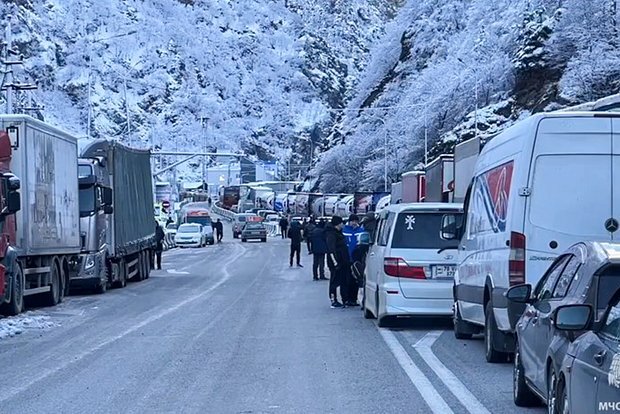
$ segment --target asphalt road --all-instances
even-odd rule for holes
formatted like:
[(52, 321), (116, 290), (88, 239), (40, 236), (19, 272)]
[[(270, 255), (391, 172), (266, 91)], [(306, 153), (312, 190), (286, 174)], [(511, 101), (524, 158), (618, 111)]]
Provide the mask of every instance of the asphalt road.
[(378, 329), (374, 321), (365, 320), (358, 308), (330, 309), (327, 294), (327, 282), (312, 282), (309, 256), (302, 257), (305, 269), (288, 268), (288, 244), (280, 239), (270, 239), (267, 244), (233, 241), (227, 228), (225, 243), (200, 249), (173, 250), (164, 254), (164, 270), (154, 272), (149, 280), (97, 296), (71, 296), (61, 306), (31, 311), (19, 317), (0, 320), (0, 326), (21, 325), (20, 334), (0, 339), (0, 413), (409, 413), (544, 413), (545, 409), (519, 409), (513, 405), (511, 392), (512, 370), (510, 364), (490, 365), (484, 362), (482, 340), (455, 341), (448, 320), (407, 321), (391, 329)]

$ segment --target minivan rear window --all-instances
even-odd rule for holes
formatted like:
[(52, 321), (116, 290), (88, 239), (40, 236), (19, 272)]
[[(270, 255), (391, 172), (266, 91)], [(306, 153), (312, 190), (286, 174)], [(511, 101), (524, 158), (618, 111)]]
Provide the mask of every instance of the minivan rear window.
[(436, 212), (430, 213), (426, 212), (422, 213), (416, 212), (404, 212), (399, 214), (395, 224), (394, 234), (391, 247), (396, 248), (419, 249), (428, 249), (457, 248), (459, 240), (446, 240), (441, 237), (441, 228), (444, 215), (457, 215), (457, 222), (462, 222), (462, 213), (458, 212)]

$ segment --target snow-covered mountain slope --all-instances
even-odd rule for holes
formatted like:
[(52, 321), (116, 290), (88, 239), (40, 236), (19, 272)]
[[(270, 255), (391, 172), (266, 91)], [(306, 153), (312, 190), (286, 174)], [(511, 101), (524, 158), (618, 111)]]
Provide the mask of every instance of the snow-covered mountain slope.
[[(360, 78), (344, 116), (336, 125), (330, 138), (332, 149), (323, 155), (315, 170), (315, 175), (321, 177), (321, 187), (327, 191), (346, 191), (383, 188), (384, 156), (387, 152), (389, 180), (396, 180), (399, 174), (413, 168), (424, 159), (424, 136), (428, 137), (430, 159), (444, 151), (450, 152), (455, 143), (474, 136), (476, 123), (481, 136), (490, 136), (532, 112), (555, 109), (596, 99), (617, 92), (620, 81), (620, 11), (616, 0), (410, 0), (388, 26), (385, 35), (372, 50), (370, 61)], [(366, 111), (352, 110), (361, 107)]]
[[(23, 78), (37, 79), (41, 88), (32, 94), (35, 103), (46, 107), (41, 113), (47, 121), (82, 136), (117, 138), (136, 146), (183, 150), (211, 147), (241, 149), (262, 159), (287, 159), (294, 151), (309, 151), (302, 142), (310, 137), (318, 142), (330, 122), (331, 113), (327, 109), (344, 106), (357, 76), (364, 67), (370, 44), (382, 35), (385, 22), (393, 17), (402, 0), (317, 0), (310, 2), (294, 0), (4, 0), (0, 4), (0, 22), (5, 23), (12, 13), (14, 42), (25, 59), (25, 73), (16, 73)], [(88, 129), (89, 107), (92, 121)]]

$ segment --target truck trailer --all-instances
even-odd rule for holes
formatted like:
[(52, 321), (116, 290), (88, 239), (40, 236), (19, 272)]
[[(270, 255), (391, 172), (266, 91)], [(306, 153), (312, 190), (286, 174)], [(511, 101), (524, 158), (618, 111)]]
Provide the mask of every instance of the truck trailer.
[(426, 194), (424, 200), (426, 202), (452, 202), (452, 192), (454, 188), (454, 155), (441, 155), (426, 166)]
[[(2, 134), (0, 145), (3, 174), (11, 173), (20, 179), (22, 209), (4, 208), (2, 219), (2, 232), (9, 236), (0, 242), (0, 253), (3, 257), (1, 265), (6, 268), (5, 287), (2, 310), (6, 314), (18, 314), (24, 309), (24, 297), (36, 295), (44, 305), (53, 306), (61, 302), (69, 287), (69, 274), (81, 251), (80, 222), (78, 190), (78, 158), (77, 139), (69, 134), (25, 115), (0, 115), (0, 130)], [(152, 188), (145, 201), (149, 204), (148, 216), (152, 218)], [(8, 182), (2, 182), (3, 187), (7, 192), (11, 187)], [(5, 197), (16, 197), (7, 193)]]
[(127, 147), (115, 141), (105, 140), (97, 140), (85, 147), (81, 154), (79, 162), (80, 229), (82, 250), (77, 265), (77, 271), (72, 274), (71, 287), (90, 287), (103, 294), (109, 286), (124, 287), (129, 279), (143, 280), (149, 277), (155, 244), (155, 221), (152, 214), (153, 209), (150, 196), (153, 191), (150, 160), (150, 152)]
[(454, 152), (454, 188), (453, 201), (460, 203), (464, 201), (467, 190), (473, 177), (476, 161), (482, 148), (480, 138), (476, 137), (456, 145)]
[(415, 203), (424, 201), (425, 198), (426, 182), (425, 172), (421, 171), (410, 171), (402, 174), (402, 203)]

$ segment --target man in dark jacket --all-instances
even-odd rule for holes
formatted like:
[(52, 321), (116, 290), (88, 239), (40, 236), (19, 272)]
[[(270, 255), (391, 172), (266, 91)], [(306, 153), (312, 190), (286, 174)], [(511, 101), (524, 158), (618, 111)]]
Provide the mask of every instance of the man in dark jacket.
[(346, 240), (342, 232), (344, 225), (342, 218), (333, 216), (331, 222), (325, 226), (326, 240), (328, 248), (328, 263), (331, 273), (329, 292), (332, 308), (341, 308), (345, 306), (337, 300), (337, 288), (340, 287), (340, 296), (343, 303), (346, 299), (346, 286), (345, 284), (349, 277), (350, 269), (351, 264)]
[(163, 247), (163, 241), (165, 237), (164, 231), (160, 224), (156, 222), (155, 235), (155, 240), (156, 244), (155, 248), (156, 260), (157, 269), (161, 270), (161, 266)]
[(307, 236), (309, 249), (313, 257), (313, 280), (328, 280), (325, 276), (325, 257), (328, 252), (328, 249), (325, 232), (325, 223), (320, 221), (312, 231), (312, 233)]
[(217, 242), (219, 243), (222, 241), (223, 237), (223, 224), (219, 218), (218, 218), (216, 222), (214, 223), (214, 227), (213, 225), (216, 234)]
[(304, 237), (307, 244), (308, 251), (308, 255), (313, 253), (311, 247), (311, 237), (313, 232), (316, 227), (316, 222), (313, 216), (310, 216), (308, 221), (305, 225), (303, 229)]
[(293, 221), (288, 231), (288, 236), (291, 240), (290, 257), (290, 267), (293, 267), (293, 259), (296, 254), (297, 267), (303, 267), (300, 262), (300, 257), (302, 237), (302, 228), (300, 223), (296, 221)]
[(284, 217), (282, 217), (279, 222), (279, 225), (281, 232), (282, 239), (285, 239), (287, 236), (287, 230), (289, 225), (288, 220)]

